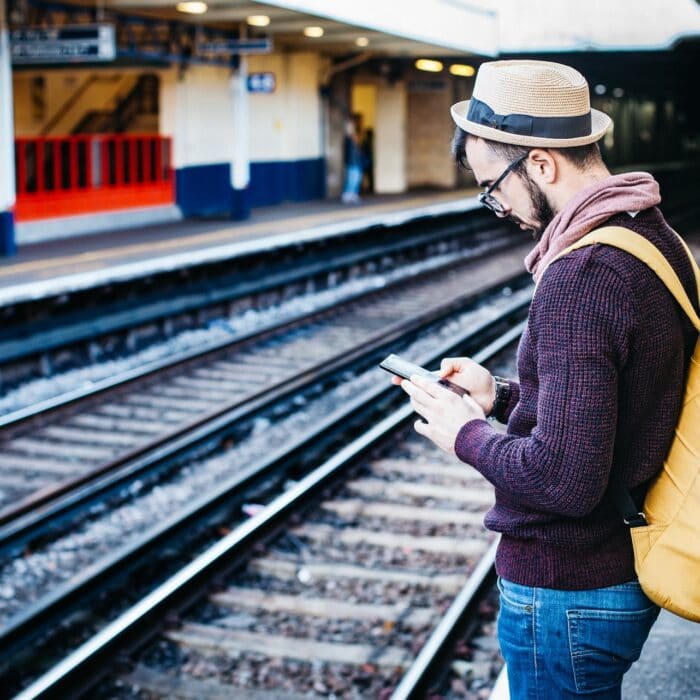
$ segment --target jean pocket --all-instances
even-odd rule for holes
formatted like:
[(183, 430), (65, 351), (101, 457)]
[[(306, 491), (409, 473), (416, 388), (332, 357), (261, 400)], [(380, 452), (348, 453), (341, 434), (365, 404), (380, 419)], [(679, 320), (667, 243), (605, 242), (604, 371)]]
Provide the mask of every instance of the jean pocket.
[(611, 610), (577, 609), (567, 610), (567, 616), (570, 650), (575, 683), (578, 692), (596, 692), (612, 688), (620, 683), (623, 675), (639, 657), (644, 643), (659, 611), (658, 606), (652, 605), (644, 609), (629, 611)]
[(499, 577), (497, 581), (497, 585), (500, 595), (501, 604), (506, 606), (518, 612), (528, 613), (532, 613), (533, 607), (533, 595), (532, 590), (522, 586), (516, 586), (524, 591), (514, 590), (516, 585), (503, 580)]

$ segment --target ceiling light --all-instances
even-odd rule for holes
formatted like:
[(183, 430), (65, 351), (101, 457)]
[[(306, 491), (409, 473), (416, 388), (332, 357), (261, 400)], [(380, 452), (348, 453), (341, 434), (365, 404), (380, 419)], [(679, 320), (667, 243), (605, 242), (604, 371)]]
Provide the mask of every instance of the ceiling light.
[(270, 17), (265, 15), (252, 15), (247, 17), (247, 24), (251, 26), (260, 27), (264, 27), (270, 25)]
[(176, 5), (176, 9), (180, 12), (190, 14), (205, 14), (208, 8), (206, 3), (198, 0), (185, 0), (187, 1), (180, 2)]
[(304, 35), (311, 38), (318, 38), (324, 35), (324, 28), (317, 26), (306, 26), (303, 31)]
[(370, 40), (366, 37), (358, 37), (355, 41), (356, 45), (359, 47), (364, 47), (368, 46)]
[(415, 63), (415, 67), (420, 70), (424, 71), (433, 72), (441, 72), (443, 68), (443, 65), (440, 61), (428, 59), (418, 59)]
[(471, 77), (475, 75), (475, 69), (473, 66), (465, 64), (452, 64), (449, 69), (450, 73), (457, 76), (467, 77)]

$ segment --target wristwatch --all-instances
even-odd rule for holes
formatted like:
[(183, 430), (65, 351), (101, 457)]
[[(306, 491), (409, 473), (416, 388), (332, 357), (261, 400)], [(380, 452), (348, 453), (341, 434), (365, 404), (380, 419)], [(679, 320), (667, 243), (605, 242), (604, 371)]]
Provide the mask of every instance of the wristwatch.
[(507, 379), (494, 375), (495, 387), (496, 388), (494, 401), (490, 412), (487, 417), (490, 418), (495, 418), (501, 415), (508, 405), (511, 395), (511, 387), (509, 382)]

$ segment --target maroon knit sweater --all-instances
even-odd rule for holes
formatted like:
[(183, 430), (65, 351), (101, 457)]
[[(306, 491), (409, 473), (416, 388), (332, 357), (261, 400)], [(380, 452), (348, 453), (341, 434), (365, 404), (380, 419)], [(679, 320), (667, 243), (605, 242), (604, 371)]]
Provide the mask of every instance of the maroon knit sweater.
[[(454, 445), (459, 458), (475, 467), (495, 486), (496, 502), (485, 518), (487, 528), (503, 533), (495, 562), (499, 575), (519, 584), (569, 590), (605, 587), (635, 578), (630, 536), (606, 491), (611, 471), (619, 475), (640, 504), (652, 477), (658, 472), (670, 446), (681, 405), (685, 376), (698, 334), (665, 287), (646, 265), (622, 250), (596, 244), (573, 252), (551, 264), (541, 279), (530, 308), (527, 326), (518, 348), (519, 385), (513, 381), (513, 395), (502, 420), (507, 422), (507, 435), (497, 433), (486, 420), (472, 420), (461, 428)], [(632, 216), (622, 212), (605, 224), (625, 226), (648, 238), (667, 257), (697, 307), (697, 289), (686, 253), (656, 207)]]

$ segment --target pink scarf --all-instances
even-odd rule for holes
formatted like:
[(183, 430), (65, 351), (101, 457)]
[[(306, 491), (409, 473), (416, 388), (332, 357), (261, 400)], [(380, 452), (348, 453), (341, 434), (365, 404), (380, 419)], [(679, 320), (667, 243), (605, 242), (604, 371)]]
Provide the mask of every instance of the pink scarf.
[(566, 205), (552, 220), (545, 230), (537, 245), (525, 258), (526, 269), (533, 274), (535, 281), (539, 281), (546, 268), (559, 253), (615, 214), (628, 211), (639, 211), (658, 205), (661, 201), (658, 184), (650, 174), (643, 172), (630, 172), (612, 176), (598, 182), (583, 190), (570, 200)]

